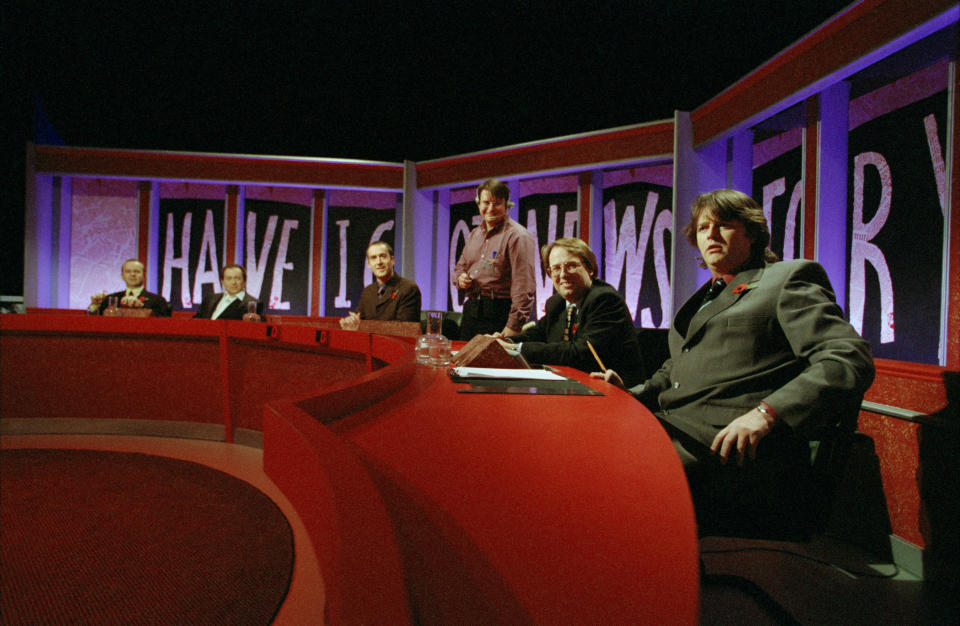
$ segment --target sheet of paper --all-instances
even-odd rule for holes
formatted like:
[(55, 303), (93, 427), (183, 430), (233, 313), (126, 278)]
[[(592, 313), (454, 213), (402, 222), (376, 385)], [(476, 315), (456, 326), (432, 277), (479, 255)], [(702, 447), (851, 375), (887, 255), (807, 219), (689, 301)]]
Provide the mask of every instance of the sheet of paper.
[(457, 377), (470, 378), (487, 378), (506, 379), (529, 380), (566, 380), (566, 378), (554, 372), (538, 369), (517, 369), (495, 368), (463, 367), (452, 368), (454, 373)]

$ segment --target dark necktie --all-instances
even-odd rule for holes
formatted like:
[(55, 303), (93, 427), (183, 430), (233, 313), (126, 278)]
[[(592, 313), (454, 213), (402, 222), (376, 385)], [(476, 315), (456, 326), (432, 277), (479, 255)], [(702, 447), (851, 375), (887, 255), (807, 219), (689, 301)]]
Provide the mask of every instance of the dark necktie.
[(382, 299), (383, 296), (385, 291), (385, 285), (382, 284), (378, 286), (378, 298)]
[(717, 278), (711, 286), (707, 293), (705, 295), (702, 303), (700, 309), (704, 308), (706, 306), (722, 292), (726, 285), (725, 281), (721, 278)]
[(574, 333), (574, 328), (576, 321), (577, 309), (576, 305), (572, 304), (568, 306), (566, 311), (567, 315), (566, 325), (564, 330), (563, 341), (570, 341)]

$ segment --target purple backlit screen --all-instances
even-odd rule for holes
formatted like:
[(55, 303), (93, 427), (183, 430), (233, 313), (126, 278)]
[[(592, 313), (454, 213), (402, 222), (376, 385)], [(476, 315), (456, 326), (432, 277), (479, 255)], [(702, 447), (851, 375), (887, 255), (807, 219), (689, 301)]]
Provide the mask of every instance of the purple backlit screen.
[(851, 101), (848, 176), (848, 229), (850, 240), (848, 306), (851, 323), (869, 340), (877, 357), (937, 364), (942, 310), (945, 206), (945, 164), (947, 97), (945, 63), (921, 71)]
[(670, 323), (670, 252), (672, 244), (672, 188), (663, 185), (644, 181), (616, 185), (603, 189), (603, 244), (599, 261), (602, 269), (602, 277), (623, 295), (636, 326), (647, 328), (668, 328)]

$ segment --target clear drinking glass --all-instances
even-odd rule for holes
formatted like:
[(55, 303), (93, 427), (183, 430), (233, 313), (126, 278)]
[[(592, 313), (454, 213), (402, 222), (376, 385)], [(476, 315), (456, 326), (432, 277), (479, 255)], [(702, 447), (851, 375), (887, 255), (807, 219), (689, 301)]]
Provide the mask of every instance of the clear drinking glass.
[(443, 311), (426, 311), (426, 332), (417, 339), (416, 348), (416, 361), (421, 364), (436, 367), (447, 367), (451, 361), (451, 347), (450, 340), (441, 334), (443, 315)]
[(116, 296), (107, 296), (107, 305), (104, 310), (103, 313), (104, 316), (120, 316), (119, 305), (119, 298)]
[(425, 331), (427, 335), (441, 335), (442, 330), (443, 312), (441, 311), (426, 311), (426, 327)]
[(243, 320), (246, 321), (254, 320), (255, 321), (259, 319), (257, 312), (257, 302), (251, 301), (245, 302), (245, 312), (242, 317)]

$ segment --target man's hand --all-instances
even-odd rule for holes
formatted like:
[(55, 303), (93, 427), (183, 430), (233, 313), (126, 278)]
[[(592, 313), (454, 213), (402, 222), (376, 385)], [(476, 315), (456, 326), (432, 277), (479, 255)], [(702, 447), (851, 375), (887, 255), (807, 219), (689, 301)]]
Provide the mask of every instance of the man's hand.
[(143, 303), (135, 296), (127, 295), (122, 298), (120, 302), (120, 306), (124, 307), (133, 308), (143, 308)]
[(520, 334), (520, 332), (512, 329), (508, 327), (504, 327), (504, 328), (499, 334), (500, 337), (508, 337), (515, 336)]
[(591, 372), (590, 375), (593, 378), (601, 378), (610, 383), (622, 389), (626, 389), (625, 384), (620, 376), (612, 369), (608, 369), (604, 372)]
[(97, 312), (101, 303), (107, 296), (107, 291), (102, 291), (91, 296), (91, 302), (88, 308), (90, 312)]
[(360, 325), (360, 317), (358, 312), (351, 312), (345, 317), (340, 319), (339, 323), (341, 328), (347, 330), (358, 330)]
[(735, 419), (718, 433), (711, 444), (711, 453), (720, 455), (721, 462), (726, 463), (731, 452), (736, 451), (738, 465), (743, 465), (745, 453), (749, 453), (750, 459), (755, 459), (757, 447), (764, 436), (770, 433), (776, 418), (755, 408), (747, 413)]
[(473, 279), (466, 273), (462, 273), (457, 280), (457, 285), (461, 290), (465, 290), (469, 288), (473, 283)]

